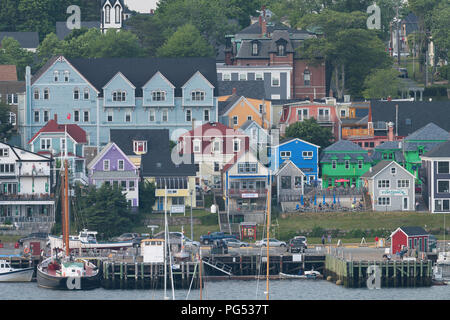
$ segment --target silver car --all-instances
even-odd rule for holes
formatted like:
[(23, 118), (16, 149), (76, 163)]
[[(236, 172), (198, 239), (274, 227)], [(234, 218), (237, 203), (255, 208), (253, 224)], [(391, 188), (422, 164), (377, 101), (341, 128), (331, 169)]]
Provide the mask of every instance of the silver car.
[[(278, 240), (273, 238), (269, 238), (269, 247), (286, 247), (286, 242)], [(267, 239), (265, 239), (255, 242), (256, 246), (260, 246), (265, 247), (267, 246)]]
[(233, 239), (232, 238), (228, 239), (224, 239), (224, 240), (229, 247), (247, 247), (250, 245), (246, 242), (243, 242), (237, 239)]

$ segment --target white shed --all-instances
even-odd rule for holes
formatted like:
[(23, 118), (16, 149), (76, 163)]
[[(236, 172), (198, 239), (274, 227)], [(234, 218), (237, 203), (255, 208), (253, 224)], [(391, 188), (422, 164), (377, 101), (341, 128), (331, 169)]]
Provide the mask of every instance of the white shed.
[(141, 254), (143, 257), (143, 262), (155, 263), (164, 262), (165, 243), (165, 239), (145, 239), (141, 241)]

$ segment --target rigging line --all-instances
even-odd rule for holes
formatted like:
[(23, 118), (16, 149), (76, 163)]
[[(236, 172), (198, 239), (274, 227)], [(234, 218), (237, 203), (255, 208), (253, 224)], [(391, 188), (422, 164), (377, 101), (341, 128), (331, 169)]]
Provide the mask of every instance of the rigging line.
[[(257, 270), (257, 284), (256, 289), (255, 296), (256, 300), (258, 296), (259, 284), (261, 272), (262, 262), (262, 257), (263, 247), (261, 244), (259, 255), (259, 267)], [(267, 212), (267, 208), (265, 211), (265, 217), (263, 226), (263, 230), (262, 239), (263, 239), (267, 238), (266, 233), (266, 228)], [(269, 245), (268, 242), (267, 245)]]
[(192, 285), (196, 274), (196, 270), (197, 268), (198, 262), (197, 262), (194, 267), (194, 271), (192, 277), (190, 285), (186, 298), (187, 301), (189, 296), (189, 295), (191, 291)]

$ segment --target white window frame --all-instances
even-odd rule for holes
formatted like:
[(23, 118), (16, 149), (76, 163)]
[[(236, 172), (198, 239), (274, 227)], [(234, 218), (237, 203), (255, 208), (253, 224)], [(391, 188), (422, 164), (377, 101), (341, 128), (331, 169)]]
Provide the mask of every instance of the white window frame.
[(345, 167), (345, 169), (349, 170), (350, 168), (350, 160), (346, 160), (344, 161)]
[(17, 115), (13, 112), (9, 112), (9, 123), (14, 126), (17, 124)]
[[(446, 179), (437, 179), (436, 182), (436, 193), (442, 194), (446, 194), (450, 193), (450, 180)], [(443, 191), (439, 191), (439, 182), (443, 182), (441, 181), (447, 182), (449, 185), (447, 189), (447, 191), (441, 192)]]
[(222, 81), (231, 81), (231, 73), (225, 72), (223, 73), (222, 74)]
[(40, 98), (40, 93), (39, 89), (35, 88), (33, 91), (33, 96), (34, 100), (39, 100)]
[(158, 101), (156, 102), (162, 101), (166, 101), (166, 91), (162, 90), (155, 90), (151, 92), (152, 97), (152, 101)]
[(377, 205), (382, 206), (391, 206), (391, 201), (390, 197), (378, 197), (377, 201)]
[(43, 120), (44, 122), (48, 122), (50, 118), (50, 112), (47, 110), (43, 110)]
[(358, 160), (358, 169), (362, 169), (363, 165), (363, 160)]
[(239, 79), (237, 80), (242, 81), (247, 81), (248, 78), (247, 73), (241, 72), (239, 74)]
[(280, 157), (282, 158), (286, 158), (291, 157), (291, 151), (280, 151)]
[[(124, 122), (127, 123), (131, 123), (132, 121), (132, 112), (130, 111), (125, 111), (124, 116)], [(127, 116), (129, 116), (129, 121), (127, 121)]]
[(54, 82), (58, 82), (59, 80), (59, 71), (57, 71), (55, 70), (53, 74), (54, 74)]
[[(136, 153), (146, 153), (147, 151), (147, 141), (133, 141), (133, 152)], [(139, 151), (138, 148), (142, 143), (143, 151)]]
[(185, 121), (187, 122), (191, 122), (192, 120), (192, 109), (186, 109), (185, 112)]
[(9, 155), (9, 149), (7, 148), (1, 148), (0, 151), (2, 151), (0, 155), (0, 157), (8, 157)]
[(64, 71), (64, 82), (69, 82), (69, 78), (70, 72), (68, 71)]
[[(309, 109), (307, 108), (297, 108), (297, 121), (303, 121), (309, 119)], [(305, 117), (304, 112), (306, 109), (306, 115)]]
[(206, 97), (206, 95), (205, 91), (199, 90), (194, 90), (192, 91), (191, 92), (191, 100), (194, 101), (204, 101)]
[(110, 160), (108, 159), (104, 159), (103, 162), (103, 171), (110, 171)]
[(303, 158), (307, 158), (309, 159), (313, 158), (313, 151), (302, 151), (302, 156)]
[(40, 138), (40, 144), (41, 150), (50, 150), (52, 147), (52, 139), (50, 138)]
[[(450, 161), (437, 161), (436, 166), (437, 170), (437, 174), (450, 174)], [(449, 167), (449, 170), (446, 172), (440, 172), (439, 169), (439, 163), (443, 162), (441, 163), (447, 163)]]
[[(33, 114), (33, 119), (35, 123), (41, 122), (40, 121), (40, 112), (39, 110), (35, 110)], [(37, 121), (36, 118), (36, 114), (37, 116)]]
[(73, 100), (80, 100), (80, 90), (78, 88), (74, 88), (73, 93)]
[(109, 110), (107, 113), (107, 122), (113, 122), (114, 120), (114, 112), (113, 110)]
[[(118, 160), (117, 165), (117, 170), (120, 171), (124, 171), (125, 169), (125, 160), (123, 159), (118, 159), (117, 162)], [(122, 163), (122, 167), (121, 169), (121, 165)]]
[[(281, 82), (279, 73), (278, 75), (276, 75), (272, 74), (271, 77), (271, 86), (274, 87), (280, 87), (280, 82)], [(274, 83), (274, 80), (277, 80), (277, 83)]]
[(66, 139), (64, 138), (60, 138), (60, 145), (61, 153), (65, 153), (66, 147)]
[[(168, 109), (163, 109), (162, 111), (161, 118), (161, 122), (168, 122), (169, 120), (169, 113)], [(164, 120), (164, 117), (166, 117), (166, 120)]]
[(390, 180), (388, 179), (379, 179), (381, 180), (377, 180), (377, 184), (378, 188), (390, 188)]
[[(90, 122), (90, 112), (88, 110), (84, 110), (83, 113), (83, 122)], [(88, 118), (86, 121), (86, 115), (87, 113), (87, 118)]]
[(80, 110), (74, 110), (74, 122), (80, 122)]
[[(241, 140), (239, 139), (233, 139), (233, 152), (239, 152), (240, 150), (241, 144)], [(237, 149), (236, 146), (236, 141), (237, 143)]]
[(333, 160), (331, 161), (332, 169), (337, 169), (337, 160)]
[(396, 175), (397, 173), (397, 168), (395, 167), (391, 167), (390, 173), (393, 175)]
[(210, 110), (208, 109), (204, 109), (203, 112), (203, 117), (204, 121), (209, 122), (210, 120)]
[(238, 115), (237, 117), (236, 115), (232, 117), (232, 120), (233, 126), (237, 126), (239, 124), (239, 120)]
[(201, 140), (197, 139), (194, 139), (193, 142), (193, 153), (200, 153), (201, 151)]
[(397, 188), (409, 188), (410, 186), (410, 180), (406, 179), (400, 179), (398, 180), (397, 181)]
[(83, 99), (85, 100), (89, 100), (90, 98), (90, 92), (88, 88), (85, 88), (83, 92)]
[(222, 140), (218, 138), (216, 138), (213, 140), (212, 147), (212, 152), (216, 153), (221, 152), (221, 150)]
[[(155, 109), (149, 109), (149, 122), (155, 122), (156, 120), (156, 113)], [(152, 119), (153, 117), (153, 121)]]
[(43, 99), (45, 100), (49, 100), (50, 98), (50, 92), (49, 88), (45, 88), (43, 92)]

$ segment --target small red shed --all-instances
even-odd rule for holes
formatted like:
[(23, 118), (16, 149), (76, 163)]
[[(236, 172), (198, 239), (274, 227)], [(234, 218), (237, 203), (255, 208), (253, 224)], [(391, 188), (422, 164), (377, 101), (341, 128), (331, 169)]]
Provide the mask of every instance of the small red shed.
[(398, 227), (391, 235), (391, 253), (394, 254), (401, 251), (402, 247), (406, 247), (410, 249), (416, 249), (421, 252), (427, 252), (429, 247), (429, 235), (423, 228), (419, 227)]

